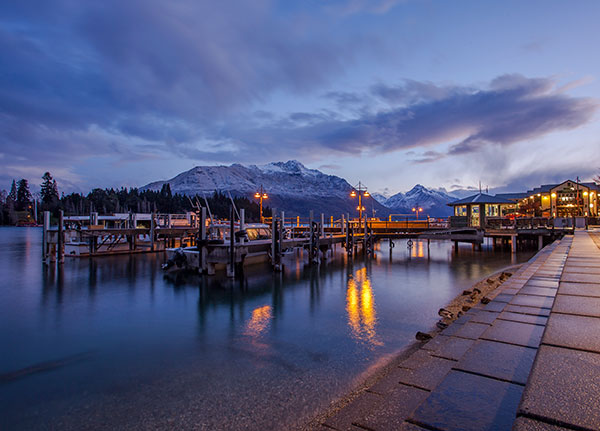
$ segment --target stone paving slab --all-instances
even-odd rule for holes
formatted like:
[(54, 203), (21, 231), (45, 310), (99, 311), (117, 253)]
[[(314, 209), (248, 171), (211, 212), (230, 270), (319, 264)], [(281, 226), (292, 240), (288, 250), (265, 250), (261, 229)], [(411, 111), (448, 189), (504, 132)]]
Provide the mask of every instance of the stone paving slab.
[(471, 316), (471, 322), (476, 323), (488, 324), (489, 326), (500, 314), (500, 313), (484, 311), (482, 310), (480, 311), (476, 311), (472, 312), (473, 316), (472, 318)]
[(475, 341), (473, 339), (469, 339), (456, 337), (450, 337), (450, 339), (445, 343), (441, 345), (436, 349), (430, 352), (432, 356), (440, 357), (457, 361), (469, 350)]
[(502, 302), (494, 300), (485, 305), (482, 304), (481, 310), (483, 310), (491, 312), (500, 312), (504, 309), (507, 304), (506, 302)]
[(555, 296), (557, 292), (557, 288), (551, 288), (532, 286), (526, 286), (521, 289), (520, 293), (528, 295), (543, 296), (551, 297)]
[(505, 311), (498, 316), (499, 319), (504, 320), (533, 324), (544, 326), (547, 324), (548, 318), (543, 316), (538, 316), (526, 314), (509, 312)]
[(507, 303), (511, 301), (513, 299), (514, 295), (515, 294), (500, 293), (493, 298), (494, 301)]
[(432, 361), (427, 366), (412, 370), (408, 369), (400, 369), (399, 378), (399, 383), (427, 390), (433, 390), (444, 378), (456, 362), (454, 361), (436, 357), (432, 357)]
[(552, 345), (584, 350), (594, 351), (600, 353), (600, 318), (580, 316), (565, 314), (553, 313), (550, 317), (544, 334), (543, 343)]
[[(432, 360), (429, 350), (420, 349), (415, 352), (411, 354), (408, 358), (401, 362), (399, 366), (403, 368), (416, 369), (428, 365), (426, 364)], [(446, 343), (440, 344), (442, 345)]]
[(496, 341), (523, 346), (537, 348), (540, 343), (544, 328), (538, 325), (504, 320), (498, 320), (482, 334), (481, 338), (492, 341)]
[(402, 424), (402, 426), (397, 430), (400, 431), (429, 431), (424, 428), (418, 426), (407, 422), (406, 422)]
[(421, 347), (421, 349), (428, 350), (434, 350), (440, 345), (446, 342), (450, 337), (445, 335), (446, 334), (441, 333), (436, 336), (429, 341)]
[(534, 416), (558, 423), (568, 424), (572, 427), (580, 427), (591, 430), (600, 430), (600, 355), (598, 354), (548, 346), (541, 346), (536, 361), (525, 390), (519, 410), (519, 414)]
[(547, 423), (531, 419), (524, 417), (518, 417), (514, 423), (511, 431), (565, 431), (568, 429), (556, 425), (552, 425)]
[(376, 393), (374, 394), (386, 395), (390, 393), (396, 389), (400, 384), (400, 379), (404, 374), (404, 368), (395, 368), (388, 372), (383, 378), (379, 379), (376, 383), (369, 387), (366, 391)]
[(576, 266), (566, 265), (564, 271), (565, 274), (575, 273), (592, 274), (597, 275), (600, 279), (600, 267), (580, 266)]
[(561, 279), (563, 281), (575, 282), (580, 283), (596, 283), (600, 282), (600, 276), (596, 274), (589, 274), (569, 273), (565, 273)]
[(480, 323), (468, 322), (461, 327), (454, 335), (455, 337), (459, 337), (471, 339), (476, 339), (480, 337), (489, 327), (489, 325)]
[(548, 287), (553, 288), (557, 288), (560, 282), (552, 280), (536, 279), (531, 279), (524, 285), (529, 286)]
[(519, 294), (511, 301), (511, 305), (517, 305), (533, 307), (547, 308), (550, 309), (554, 301), (554, 297), (544, 297), (531, 295)]
[(600, 298), (565, 295), (559, 294), (556, 298), (554, 306), (552, 310), (553, 313), (562, 313), (596, 317), (600, 317)]
[(479, 340), (474, 343), (472, 348), (462, 357), (454, 367), (454, 369), (465, 371), (518, 384), (525, 385), (536, 355), (536, 349), (502, 343), (483, 340)]
[(368, 392), (363, 392), (354, 400), (335, 414), (335, 415), (326, 419), (324, 425), (339, 431), (356, 431), (360, 429), (356, 426), (353, 423), (369, 414), (372, 411), (383, 401), (383, 397), (379, 395)]
[(426, 399), (431, 392), (408, 386), (402, 385), (398, 385), (398, 387), (386, 397), (384, 401), (368, 414), (361, 418), (356, 420), (355, 423), (360, 426), (372, 430), (380, 431), (397, 430), (401, 427), (406, 418)]
[(509, 430), (514, 420), (523, 389), (521, 386), (459, 371), (451, 371), (444, 380), (417, 409), (411, 416), (410, 421), (430, 428), (451, 431), (468, 431)]
[(595, 297), (600, 297), (600, 283), (596, 284), (586, 283), (581, 283), (561, 282), (558, 292), (562, 294)]
[(504, 311), (508, 311), (510, 312), (542, 316), (547, 317), (550, 315), (550, 309), (545, 308), (533, 307), (522, 306), (510, 304), (506, 306)]

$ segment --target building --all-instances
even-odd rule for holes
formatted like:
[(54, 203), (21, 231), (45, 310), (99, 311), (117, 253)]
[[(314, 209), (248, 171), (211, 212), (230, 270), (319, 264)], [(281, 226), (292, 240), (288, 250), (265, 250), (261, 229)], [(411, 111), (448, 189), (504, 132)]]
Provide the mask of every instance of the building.
[(594, 183), (581, 183), (571, 180), (567, 180), (558, 184), (551, 184), (543, 185), (527, 192), (527, 196), (523, 197), (519, 200), (519, 208), (527, 215), (551, 218), (558, 217), (598, 217), (598, 209), (600, 186)]
[(479, 193), (447, 204), (454, 208), (454, 216), (451, 217), (451, 227), (480, 227), (485, 226), (487, 219), (505, 217), (515, 212), (518, 206), (517, 202), (498, 196), (493, 196), (483, 193)]
[(484, 193), (480, 193), (449, 203), (454, 209), (454, 215), (451, 219), (451, 226), (456, 227), (481, 227), (486, 225), (486, 219), (507, 217), (512, 214), (521, 216), (555, 218), (580, 217), (599, 217), (598, 205), (600, 201), (600, 185), (592, 182), (581, 183), (573, 180), (567, 180), (558, 184), (546, 184), (523, 193), (506, 193), (493, 196)]

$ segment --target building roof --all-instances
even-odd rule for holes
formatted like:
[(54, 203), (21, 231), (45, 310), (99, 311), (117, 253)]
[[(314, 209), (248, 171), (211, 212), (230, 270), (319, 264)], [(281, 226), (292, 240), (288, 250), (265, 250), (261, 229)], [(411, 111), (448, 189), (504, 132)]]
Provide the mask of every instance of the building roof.
[(521, 192), (519, 193), (499, 193), (494, 196), (497, 196), (495, 197), (502, 198), (514, 201), (523, 199), (529, 196), (526, 192)]
[(480, 193), (446, 204), (449, 206), (454, 206), (470, 204), (514, 204), (514, 202), (509, 200), (502, 197), (494, 196), (482, 193)]

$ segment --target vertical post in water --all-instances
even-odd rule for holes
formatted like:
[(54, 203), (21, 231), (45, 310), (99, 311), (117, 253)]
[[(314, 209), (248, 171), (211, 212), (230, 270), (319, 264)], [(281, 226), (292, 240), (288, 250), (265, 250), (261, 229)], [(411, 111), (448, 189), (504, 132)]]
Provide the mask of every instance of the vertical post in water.
[(230, 230), (229, 234), (230, 238), (229, 257), (229, 263), (227, 267), (227, 276), (231, 278), (235, 277), (235, 245), (234, 238), (235, 240), (234, 222), (235, 214), (234, 209), (232, 204), (230, 211)]
[(314, 215), (313, 210), (310, 210), (309, 217), (310, 238), (309, 243), (309, 260), (311, 263), (313, 259), (314, 241), (314, 234), (313, 219)]
[(366, 214), (365, 215), (364, 233), (363, 236), (363, 251), (365, 252), (367, 251), (368, 235), (368, 218)]
[(245, 228), (245, 210), (246, 209), (242, 208), (240, 210), (240, 230), (244, 230)]
[(346, 222), (345, 231), (346, 236), (345, 241), (345, 246), (347, 254), (349, 255), (351, 254), (352, 246), (350, 243), (350, 222), (349, 215), (347, 215), (345, 221)]
[(49, 239), (50, 217), (50, 211), (44, 211), (43, 216), (44, 214), (43, 221), (43, 240), (42, 259), (44, 264), (48, 264), (48, 259), (49, 245), (48, 247)]
[(271, 258), (273, 267), (276, 271), (277, 267), (277, 234), (276, 213), (274, 210), (272, 213), (272, 220), (271, 233), (272, 237), (271, 252)]
[(154, 251), (155, 249), (155, 214), (154, 210), (151, 214), (150, 229), (150, 235), (151, 251)]
[(200, 260), (199, 265), (199, 271), (202, 273), (206, 273), (208, 269), (207, 260), (207, 251), (206, 244), (205, 240), (207, 239), (206, 224), (207, 208), (203, 207), (202, 206), (199, 223), (198, 229), (199, 227), (199, 256)]
[(58, 232), (58, 245), (57, 250), (58, 256), (57, 256), (59, 265), (60, 264), (64, 263), (64, 211), (59, 209)]
[(320, 235), (318, 236), (323, 237), (324, 237), (324, 221), (325, 223), (324, 213), (321, 213), (321, 218)]

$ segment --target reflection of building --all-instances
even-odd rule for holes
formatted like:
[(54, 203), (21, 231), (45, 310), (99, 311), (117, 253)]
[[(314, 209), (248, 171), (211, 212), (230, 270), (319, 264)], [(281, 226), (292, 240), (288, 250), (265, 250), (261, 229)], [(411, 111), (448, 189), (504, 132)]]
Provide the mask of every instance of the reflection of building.
[(580, 183), (576, 181), (568, 180), (558, 184), (546, 184), (523, 193), (510, 193), (491, 195), (481, 193), (447, 204), (454, 208), (454, 215), (451, 219), (451, 226), (456, 227), (479, 227), (485, 225), (486, 219), (494, 217), (505, 217), (512, 214), (534, 217), (597, 217), (599, 214), (598, 210), (600, 186), (594, 183)]

